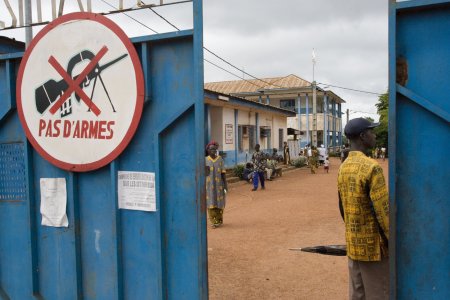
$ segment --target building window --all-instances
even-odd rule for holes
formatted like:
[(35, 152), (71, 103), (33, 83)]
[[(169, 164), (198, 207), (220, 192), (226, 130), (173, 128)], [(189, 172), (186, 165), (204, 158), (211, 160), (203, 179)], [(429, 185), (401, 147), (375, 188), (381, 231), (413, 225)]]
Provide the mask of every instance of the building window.
[(280, 108), (287, 109), (285, 110), (290, 110), (295, 112), (295, 100), (293, 99), (289, 99), (287, 100), (280, 100)]
[(271, 149), (271, 128), (267, 126), (261, 126), (260, 129), (261, 147), (263, 147), (264, 141), (266, 142), (264, 146), (267, 149)]
[(249, 147), (249, 148), (251, 152), (254, 148), (256, 144), (256, 126), (254, 125), (249, 125), (248, 128)]
[(324, 113), (325, 106), (323, 98), (319, 99), (318, 97), (316, 101), (316, 109), (317, 113)]
[[(301, 102), (301, 106), (300, 113), (302, 114), (306, 114), (306, 98), (304, 101), (302, 98)], [(312, 97), (309, 97), (308, 102), (308, 114), (312, 114)]]

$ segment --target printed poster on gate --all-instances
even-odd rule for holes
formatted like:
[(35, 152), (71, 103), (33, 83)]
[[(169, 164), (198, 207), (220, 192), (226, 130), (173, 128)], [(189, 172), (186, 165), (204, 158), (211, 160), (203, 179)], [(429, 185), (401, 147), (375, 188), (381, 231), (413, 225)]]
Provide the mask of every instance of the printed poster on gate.
[(120, 209), (126, 209), (148, 211), (156, 211), (156, 198), (155, 177), (155, 173), (147, 172), (141, 172), (119, 171), (118, 174), (118, 205)]

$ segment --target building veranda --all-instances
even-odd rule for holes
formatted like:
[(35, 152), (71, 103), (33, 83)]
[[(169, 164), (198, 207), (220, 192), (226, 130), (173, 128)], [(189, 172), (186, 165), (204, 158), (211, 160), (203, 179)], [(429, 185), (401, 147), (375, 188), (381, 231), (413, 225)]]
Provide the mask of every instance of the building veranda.
[(291, 149), (291, 157), (297, 157), (301, 148), (309, 144), (315, 146), (323, 145), (331, 151), (336, 150), (342, 145), (342, 103), (346, 102), (332, 91), (322, 88), (295, 75), (290, 75), (285, 77), (205, 83), (205, 96), (207, 128), (207, 140), (214, 139), (220, 144), (219, 149), (225, 158), (226, 167), (230, 167), (249, 160), (255, 144), (260, 144), (263, 151), (270, 153), (275, 148), (282, 152), (284, 141), (287, 141)]

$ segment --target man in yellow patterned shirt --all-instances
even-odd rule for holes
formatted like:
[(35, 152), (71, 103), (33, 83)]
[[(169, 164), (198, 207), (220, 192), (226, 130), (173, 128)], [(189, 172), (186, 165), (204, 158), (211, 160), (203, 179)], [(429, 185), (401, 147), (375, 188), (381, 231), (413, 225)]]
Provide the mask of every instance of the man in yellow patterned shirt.
[(380, 124), (370, 122), (363, 118), (357, 118), (349, 121), (344, 129), (345, 134), (350, 141), (350, 151), (347, 158), (340, 167), (338, 177), (339, 202), (342, 216), (345, 222), (347, 251), (349, 270), (349, 299), (389, 299), (389, 270), (388, 251), (389, 227), (389, 204), (388, 193), (382, 169), (376, 161), (366, 156), (366, 152), (375, 146), (376, 136), (372, 129)]

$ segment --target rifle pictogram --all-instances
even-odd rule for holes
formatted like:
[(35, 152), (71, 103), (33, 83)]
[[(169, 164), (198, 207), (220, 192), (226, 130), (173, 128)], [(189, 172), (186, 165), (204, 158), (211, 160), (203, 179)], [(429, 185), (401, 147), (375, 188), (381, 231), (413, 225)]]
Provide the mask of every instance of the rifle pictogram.
[[(75, 91), (75, 97), (78, 102), (83, 101), (88, 107), (88, 111), (92, 111), (94, 114), (99, 115), (100, 111), (93, 101), (94, 92), (96, 87), (97, 79), (99, 79), (112, 108), (113, 112), (116, 112), (115, 108), (112, 101), (101, 74), (104, 70), (128, 56), (128, 54), (124, 54), (100, 66), (99, 61), (107, 51), (107, 47), (103, 47), (97, 55), (87, 49), (73, 56), (69, 61), (67, 71), (63, 69), (53, 56), (49, 57), (49, 62), (58, 72), (63, 78), (59, 81), (52, 79), (49, 80), (35, 90), (35, 97), (36, 107), (39, 113), (43, 114), (49, 106), (53, 105), (49, 111), (53, 114), (59, 108), (61, 112), (61, 118), (72, 113), (71, 102), (71, 94)], [(80, 74), (73, 76), (73, 71), (76, 65), (87, 61), (91, 61)], [(93, 85), (90, 97), (87, 96), (82, 89), (88, 87), (93, 81)]]

